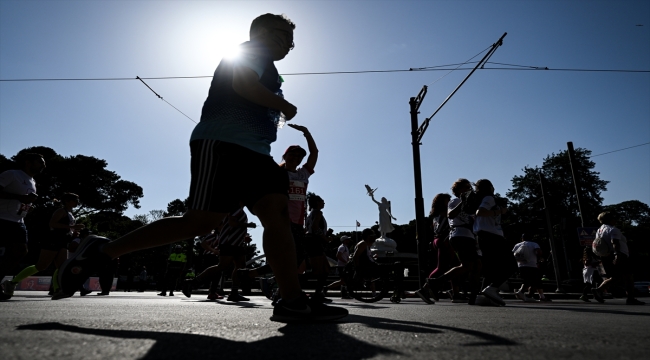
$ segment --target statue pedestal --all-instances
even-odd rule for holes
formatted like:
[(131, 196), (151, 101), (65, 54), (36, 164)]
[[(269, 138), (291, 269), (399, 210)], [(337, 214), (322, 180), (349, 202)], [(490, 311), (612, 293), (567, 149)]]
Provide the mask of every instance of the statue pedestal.
[(386, 237), (379, 237), (374, 243), (371, 248), (372, 255), (376, 254), (380, 257), (385, 257), (387, 253), (396, 254), (399, 252), (396, 250), (397, 244), (393, 239)]

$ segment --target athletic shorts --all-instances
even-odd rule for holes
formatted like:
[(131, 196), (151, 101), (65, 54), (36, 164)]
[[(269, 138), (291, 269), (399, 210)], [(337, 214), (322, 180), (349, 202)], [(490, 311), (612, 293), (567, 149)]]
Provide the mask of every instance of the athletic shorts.
[(264, 155), (238, 145), (216, 140), (201, 139), (190, 142), (191, 156), (191, 177), (190, 194), (188, 204), (189, 210), (200, 210), (221, 213), (230, 213), (238, 209), (240, 201), (250, 209), (263, 197), (270, 194), (282, 194), (288, 196), (289, 181), (287, 172), (276, 163), (271, 156)]
[(325, 256), (324, 246), (320, 237), (316, 237), (310, 234), (306, 234), (304, 238), (304, 244), (306, 252), (308, 257), (312, 257)]
[(0, 232), (2, 239), (0, 246), (14, 244), (26, 244), (28, 241), (26, 225), (22, 222), (16, 222), (0, 219)]
[(72, 239), (68, 236), (54, 233), (50, 233), (48, 237), (40, 242), (41, 250), (57, 251), (67, 248), (68, 244)]
[(475, 261), (478, 257), (477, 247), (476, 245), (477, 243), (476, 239), (466, 237), (457, 236), (453, 237), (449, 240), (451, 246), (457, 254), (458, 257), (461, 263), (469, 263)]
[(536, 267), (523, 266), (519, 268), (519, 272), (521, 276), (522, 280), (525, 285), (531, 286), (536, 289), (541, 288), (542, 283), (541, 282), (541, 275), (539, 269)]
[(225, 244), (223, 244), (218, 247), (221, 256), (234, 257), (245, 256), (247, 252), (247, 250), (245, 247), (241, 246)]

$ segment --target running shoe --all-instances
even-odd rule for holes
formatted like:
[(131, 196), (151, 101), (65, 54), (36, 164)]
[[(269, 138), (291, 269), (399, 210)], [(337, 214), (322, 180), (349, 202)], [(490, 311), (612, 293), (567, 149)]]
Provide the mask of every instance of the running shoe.
[(11, 296), (6, 294), (2, 291), (0, 291), (0, 301), (8, 300), (11, 299)]
[(224, 298), (224, 297), (216, 293), (210, 293), (207, 298), (209, 300), (219, 300)]
[(107, 292), (99, 292), (101, 293), (97, 293), (96, 296), (107, 296), (110, 294)]
[(584, 302), (591, 302), (586, 295), (582, 294), (584, 295), (581, 295), (579, 299), (583, 301)]
[(195, 279), (194, 278), (190, 279), (185, 279), (182, 285), (182, 292), (186, 297), (190, 298), (192, 293), (193, 286), (195, 282)]
[(602, 295), (602, 293), (599, 289), (595, 288), (596, 289), (592, 289), (592, 293), (596, 301), (597, 301), (600, 303), (604, 303), (605, 301)]
[(163, 296), (163, 297), (168, 295), (165, 293), (167, 292), (163, 292), (156, 294), (159, 296)]
[(241, 302), (250, 301), (250, 299), (242, 296), (238, 293), (231, 293), (227, 298), (226, 300), (232, 302)]
[(58, 272), (58, 279), (59, 291), (51, 299), (56, 300), (68, 297), (73, 296), (76, 292), (89, 277), (93, 272), (101, 272), (106, 267), (110, 265), (111, 258), (99, 250), (103, 246), (111, 241), (107, 238), (91, 235), (83, 240), (79, 246), (77, 251), (61, 266)]
[(331, 303), (332, 301), (332, 300), (324, 296), (324, 294), (320, 293), (316, 293), (310, 296), (310, 298), (311, 300), (325, 304), (326, 303)]
[(299, 298), (290, 303), (285, 301), (284, 299), (280, 299), (274, 308), (273, 313), (270, 319), (272, 321), (283, 322), (287, 323), (292, 322), (314, 322), (333, 321), (347, 316), (349, 312), (345, 308), (330, 306), (308, 300), (304, 292)]
[(422, 300), (423, 301), (428, 304), (435, 304), (435, 300), (431, 299), (428, 289), (425, 288), (421, 288), (416, 291), (415, 294), (421, 298)]
[(174, 296), (173, 292), (171, 292), (170, 291), (169, 296)]
[[(79, 292), (80, 292), (80, 296), (85, 296), (93, 292), (91, 291), (93, 290), (80, 289)], [(106, 293), (99, 293), (96, 295), (109, 295)]]
[(483, 291), (483, 295), (490, 300), (497, 304), (501, 306), (505, 306), (505, 303), (501, 297), (500, 297), (498, 289), (494, 287), (490, 286), (487, 286)]
[(522, 301), (526, 301), (526, 295), (521, 291), (514, 291), (516, 298), (522, 300)]
[(640, 301), (634, 298), (628, 298), (626, 301), (626, 305), (645, 305), (645, 302)]
[(4, 294), (9, 296), (9, 298), (13, 296), (14, 294), (15, 288), (17, 284), (9, 280), (4, 280), (6, 281), (2, 282), (2, 289), (4, 293)]

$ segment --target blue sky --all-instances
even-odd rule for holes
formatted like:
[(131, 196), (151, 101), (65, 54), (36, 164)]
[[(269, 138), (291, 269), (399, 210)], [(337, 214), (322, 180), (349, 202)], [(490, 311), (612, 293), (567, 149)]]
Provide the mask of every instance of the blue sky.
[[(264, 12), (285, 13), (296, 23), (295, 50), (276, 66), (283, 73), (403, 69), (465, 62), (497, 40), (505, 32), (509, 33), (490, 61), (503, 63), (557, 68), (650, 70), (650, 1), (315, 1), (4, 1), (0, 2), (0, 78), (85, 78), (190, 76), (211, 75), (223, 55), (236, 44), (246, 41), (251, 20)], [(504, 194), (524, 166), (539, 166), (546, 155), (566, 149), (566, 142), (592, 150), (594, 155), (650, 141), (650, 73), (482, 70), (477, 72), (431, 122), (421, 146), (425, 208), (436, 193), (447, 191), (457, 177), (492, 179), (498, 192)], [(310, 188), (326, 200), (325, 216), (336, 232), (353, 229), (356, 220), (369, 227), (378, 219), (377, 208), (365, 194), (364, 183), (378, 188), (377, 195), (388, 197), (400, 225), (415, 217), (408, 99), (417, 95), (423, 85), (431, 85), (421, 108), (420, 121), (431, 114), (468, 72), (448, 72), (437, 71), (372, 74), (285, 76), (284, 94), (299, 110), (293, 122), (310, 127), (321, 153)], [(139, 81), (0, 82), (0, 152), (7, 157), (28, 146), (49, 146), (62, 155), (86, 154), (107, 160), (109, 169), (143, 187), (142, 209), (128, 209), (127, 216), (165, 208), (169, 201), (187, 196), (189, 183), (189, 136), (195, 124), (159, 99)], [(606, 205), (634, 199), (650, 204), (650, 145), (592, 158), (602, 179), (610, 181), (604, 196)], [(210, 78), (177, 80), (146, 80), (153, 90), (197, 122), (210, 84)], [(301, 135), (291, 128), (280, 129), (272, 154), (277, 161), (289, 144), (307, 145)], [(259, 229), (252, 232), (257, 243), (262, 237)]]

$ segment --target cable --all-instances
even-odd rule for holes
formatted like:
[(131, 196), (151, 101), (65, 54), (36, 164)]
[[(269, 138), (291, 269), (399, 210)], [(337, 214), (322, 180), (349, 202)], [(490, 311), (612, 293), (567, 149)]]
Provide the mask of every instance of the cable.
[(139, 80), (148, 88), (159, 98), (165, 102), (180, 113), (196, 124), (196, 121), (195, 121), (188, 116), (177, 108), (167, 101), (161, 96), (152, 89), (148, 84), (143, 81), (143, 79), (138, 76), (136, 76), (136, 79)]
[[(474, 68), (447, 68), (450, 66), (454, 66), (459, 64), (450, 64), (437, 67), (429, 67), (404, 69), (382, 70), (341, 71), (325, 72), (311, 72), (289, 73), (280, 74), (284, 76), (317, 75), (359, 74), (372, 73), (386, 73), (432, 71), (467, 70), (471, 70)], [(538, 70), (549, 71), (580, 72), (609, 72), (632, 73), (650, 73), (650, 70), (601, 69), (586, 69), (564, 68), (556, 68), (540, 67), (506, 64), (503, 65), (513, 66), (513, 68), (502, 67), (482, 68), (477, 70), (513, 70), (534, 71)], [(0, 82), (28, 82), (51, 81), (112, 81), (137, 80), (134, 78), (129, 78), (117, 77), (115, 78), (30, 78), (8, 79), (0, 79)], [(188, 79), (211, 78), (214, 75), (205, 75), (203, 76), (182, 76), (160, 77), (142, 77), (143, 80), (155, 80)], [(491, 63), (500, 65), (500, 63)], [(474, 63), (470, 61), (468, 64)]]
[(620, 149), (607, 152), (595, 155), (590, 156), (591, 158), (599, 156), (616, 152), (634, 148), (650, 144), (650, 142), (648, 142), (646, 143), (637, 145)]

